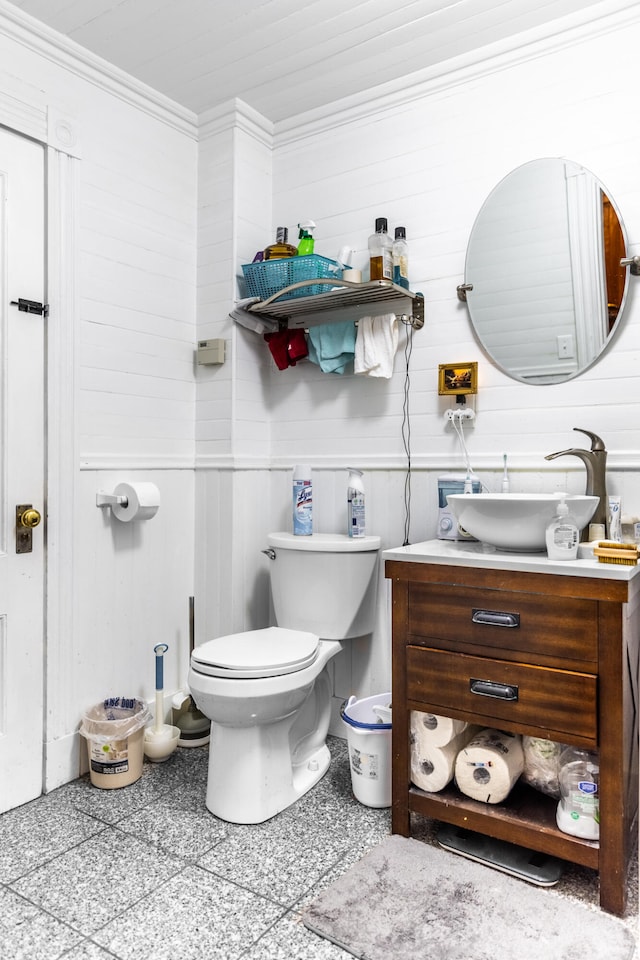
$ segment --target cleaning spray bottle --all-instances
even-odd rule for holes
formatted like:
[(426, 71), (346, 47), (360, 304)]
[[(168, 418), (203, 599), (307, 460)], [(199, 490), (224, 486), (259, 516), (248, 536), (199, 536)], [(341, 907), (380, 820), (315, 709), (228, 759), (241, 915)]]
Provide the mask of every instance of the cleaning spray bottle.
[(365, 495), (363, 477), (363, 472), (355, 468), (348, 467), (348, 488), (347, 495), (348, 517), (348, 535), (351, 537), (365, 537)]
[(310, 255), (314, 253), (314, 238), (311, 232), (317, 227), (313, 221), (309, 220), (298, 223), (299, 233), (298, 256)]
[(294, 467), (293, 474), (293, 535), (311, 536), (313, 532), (312, 517), (312, 490), (311, 467), (305, 464), (299, 464)]

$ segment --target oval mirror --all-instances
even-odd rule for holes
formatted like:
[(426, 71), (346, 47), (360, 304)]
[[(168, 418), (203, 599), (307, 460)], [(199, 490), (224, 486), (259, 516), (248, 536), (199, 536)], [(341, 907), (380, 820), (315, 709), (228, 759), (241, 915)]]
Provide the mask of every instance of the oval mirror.
[(471, 232), (465, 266), (466, 299), (475, 332), (488, 354), (505, 373), (520, 381), (535, 384), (557, 383), (573, 378), (592, 365), (606, 347), (622, 318), (629, 272), (619, 261), (627, 255), (624, 227), (611, 198), (595, 176), (579, 164), (558, 158), (532, 160), (508, 174), (494, 189), (481, 208)]

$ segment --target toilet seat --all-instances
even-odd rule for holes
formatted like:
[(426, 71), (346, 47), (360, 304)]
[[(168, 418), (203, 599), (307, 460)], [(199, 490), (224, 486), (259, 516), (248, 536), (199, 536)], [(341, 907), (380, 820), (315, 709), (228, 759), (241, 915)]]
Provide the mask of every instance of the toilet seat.
[(191, 660), (192, 668), (195, 672), (211, 676), (241, 679), (273, 677), (297, 672), (311, 665), (317, 659), (320, 640), (315, 634), (278, 627), (272, 627), (259, 630), (243, 632), (212, 639), (193, 649)]

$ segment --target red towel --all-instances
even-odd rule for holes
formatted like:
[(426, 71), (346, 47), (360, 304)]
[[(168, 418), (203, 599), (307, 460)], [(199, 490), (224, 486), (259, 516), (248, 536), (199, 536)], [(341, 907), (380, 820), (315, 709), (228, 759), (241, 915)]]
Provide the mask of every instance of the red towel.
[(296, 361), (308, 357), (308, 346), (304, 330), (300, 329), (289, 330), (289, 338), (287, 350), (290, 364), (295, 365)]
[(283, 370), (295, 365), (298, 360), (305, 358), (309, 354), (304, 329), (285, 329), (277, 332), (264, 334), (264, 338), (268, 345), (274, 360), (279, 370)]

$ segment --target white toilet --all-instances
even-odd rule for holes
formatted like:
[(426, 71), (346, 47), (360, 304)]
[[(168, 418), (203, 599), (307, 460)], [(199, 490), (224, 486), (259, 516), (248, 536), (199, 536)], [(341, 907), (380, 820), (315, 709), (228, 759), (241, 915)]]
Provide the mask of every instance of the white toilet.
[(309, 537), (277, 532), (268, 536), (272, 599), (278, 626), (225, 636), (205, 642), (192, 651), (188, 683), (198, 709), (211, 720), (211, 731), (206, 806), (216, 816), (233, 823), (258, 823), (267, 820), (296, 801), (320, 779), (329, 767), (330, 755), (325, 742), (330, 720), (331, 688), (326, 664), (342, 649), (341, 641), (373, 632), (380, 537), (350, 538), (346, 535), (314, 534)]

